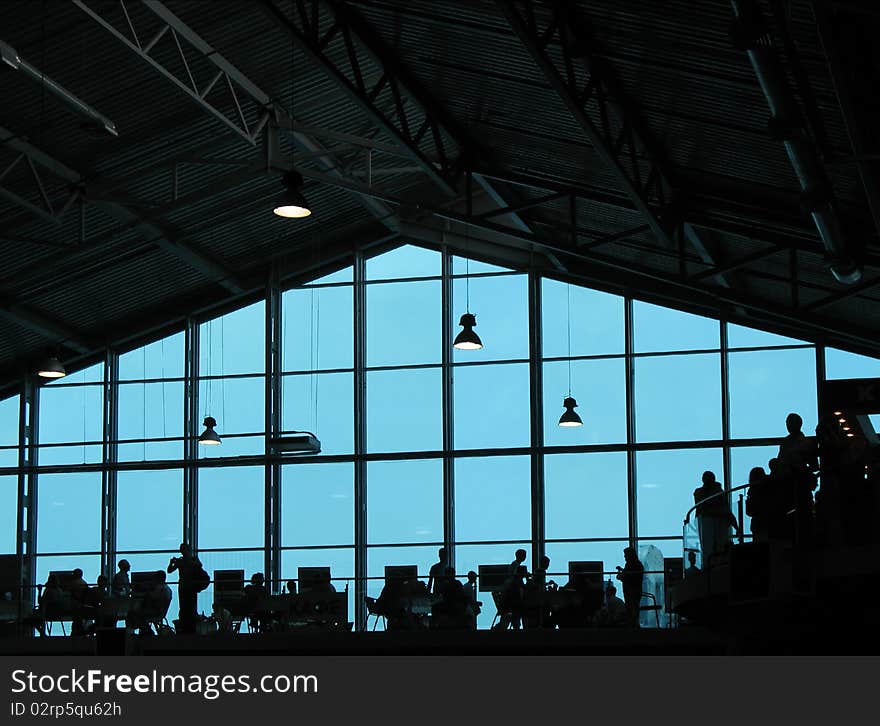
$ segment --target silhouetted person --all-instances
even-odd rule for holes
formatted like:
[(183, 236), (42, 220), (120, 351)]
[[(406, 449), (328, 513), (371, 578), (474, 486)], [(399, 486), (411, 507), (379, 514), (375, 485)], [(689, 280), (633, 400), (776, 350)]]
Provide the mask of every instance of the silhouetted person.
[(444, 571), (442, 580), (437, 590), (441, 600), (432, 607), (432, 617), (439, 619), (435, 624), (439, 627), (448, 627), (463, 628), (469, 625), (468, 610), (469, 600), (461, 583), (455, 576), (455, 569), (448, 566)]
[(171, 558), (167, 570), (168, 574), (177, 571), (179, 575), (178, 593), (179, 597), (179, 618), (177, 632), (182, 633), (194, 633), (198, 618), (197, 605), (198, 585), (196, 581), (197, 571), (202, 569), (201, 561), (193, 554), (191, 546), (187, 543), (182, 543), (179, 549), (181, 556)]
[(233, 633), (233, 620), (230, 611), (217, 602), (212, 603), (212, 614), (211, 618), (216, 626), (217, 632), (222, 633)]
[(259, 631), (263, 630), (266, 623), (266, 619), (255, 612), (261, 601), (268, 597), (268, 591), (264, 583), (264, 574), (257, 572), (252, 575), (250, 579), (250, 583), (244, 587), (242, 603), (244, 612), (248, 615), (251, 628)]
[(334, 594), (337, 592), (335, 586), (331, 583), (330, 573), (324, 573), (320, 580), (316, 581), (308, 592), (327, 595), (330, 594)]
[(596, 617), (596, 621), (600, 626), (609, 627), (617, 627), (626, 626), (630, 621), (630, 617), (625, 603), (617, 595), (617, 589), (609, 580), (605, 589), (605, 603), (599, 612)]
[(61, 588), (59, 579), (55, 574), (49, 575), (45, 584), (40, 591), (38, 598), (38, 612), (35, 624), (41, 635), (45, 635), (45, 620), (54, 618), (58, 614), (66, 609), (69, 604), (69, 595)]
[(129, 575), (130, 567), (130, 563), (125, 559), (121, 559), (118, 564), (118, 570), (114, 575), (111, 582), (111, 595), (114, 597), (129, 597), (131, 593), (131, 587)]
[(622, 582), (624, 600), (631, 627), (639, 627), (639, 609), (642, 596), (644, 568), (638, 557), (636, 550), (631, 547), (627, 547), (623, 550), (625, 562), (624, 568), (617, 567), (618, 573), (616, 577)]
[(427, 586), (428, 590), (431, 594), (437, 594), (439, 587), (439, 582), (444, 577), (445, 569), (449, 566), (448, 557), (448, 553), (445, 547), (438, 550), (438, 561), (430, 567)]
[(763, 467), (753, 467), (749, 474), (749, 487), (747, 491), (745, 506), (746, 514), (751, 517), (750, 527), (754, 541), (762, 541), (768, 539), (769, 523), (772, 513), (773, 503), (771, 499), (770, 483)]
[(128, 621), (128, 626), (140, 630), (140, 634), (152, 634), (151, 624), (156, 622), (157, 628), (166, 615), (172, 599), (172, 593), (166, 582), (166, 572), (159, 570), (154, 573), (150, 588), (145, 593), (142, 600), (138, 600)]
[(683, 574), (685, 578), (692, 577), (702, 571), (696, 565), (696, 553), (693, 551), (688, 551), (688, 567), (684, 570)]
[(500, 608), (501, 614), (496, 628), (503, 629), (510, 627), (517, 629), (521, 626), (523, 602), (524, 579), (528, 574), (523, 564), (527, 556), (526, 549), (517, 549), (515, 553), (515, 559), (508, 567), (508, 576), (500, 597)]
[(724, 551), (729, 543), (729, 527), (738, 528), (738, 524), (728, 505), (720, 483), (716, 480), (715, 473), (706, 470), (702, 475), (702, 485), (694, 490), (694, 498), (696, 506), (696, 513), (704, 565), (708, 564), (710, 556)]
[(289, 595), (297, 595), (297, 584), (295, 580), (291, 579), (286, 582), (286, 593)]
[(478, 601), (478, 594), (477, 573), (472, 570), (467, 573), (467, 581), (462, 588), (468, 601), (468, 613), (471, 619), (471, 629), (476, 629), (476, 619), (481, 611), (482, 602)]
[(72, 621), (71, 628), (71, 635), (80, 635), (84, 633), (84, 624), (83, 609), (87, 604), (88, 585), (83, 578), (83, 572), (79, 567), (73, 570), (71, 579), (67, 582), (67, 590), (70, 594), (72, 607), (76, 614)]
[(792, 513), (795, 505), (791, 480), (787, 477), (781, 462), (777, 458), (773, 458), (768, 461), (769, 473), (765, 481), (768, 502), (767, 507), (768, 512), (767, 529), (768, 537), (775, 539), (792, 539)]
[(806, 437), (801, 430), (803, 423), (802, 419), (797, 413), (790, 413), (786, 419), (786, 427), (788, 434), (781, 442), (777, 456), (783, 476), (789, 481), (795, 512), (795, 533), (801, 543), (810, 542), (812, 532), (812, 523), (813, 491), (816, 487), (816, 479), (814, 473), (818, 468), (815, 449), (815, 439)]

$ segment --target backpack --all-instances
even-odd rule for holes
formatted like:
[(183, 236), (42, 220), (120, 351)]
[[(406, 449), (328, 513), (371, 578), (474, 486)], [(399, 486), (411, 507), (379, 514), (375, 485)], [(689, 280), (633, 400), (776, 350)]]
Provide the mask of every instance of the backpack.
[(197, 592), (202, 592), (210, 585), (210, 576), (200, 563), (194, 568), (192, 581), (194, 590)]

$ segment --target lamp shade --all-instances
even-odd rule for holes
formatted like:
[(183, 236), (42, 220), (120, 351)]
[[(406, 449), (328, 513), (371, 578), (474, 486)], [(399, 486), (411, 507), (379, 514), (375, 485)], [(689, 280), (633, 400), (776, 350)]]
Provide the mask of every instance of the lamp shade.
[(563, 404), (565, 410), (559, 420), (558, 425), (561, 427), (578, 427), (584, 425), (580, 417), (573, 409), (577, 407), (577, 403), (575, 399), (571, 397), (565, 397)]
[(37, 369), (37, 375), (42, 378), (53, 379), (61, 378), (66, 376), (66, 370), (56, 356), (49, 356), (41, 362)]
[(221, 439), (215, 430), (217, 423), (213, 417), (207, 416), (204, 421), (205, 430), (199, 435), (198, 439), (199, 445), (221, 445)]
[(483, 345), (479, 337), (473, 329), (476, 325), (476, 317), (468, 312), (461, 316), (459, 325), (463, 328), (456, 337), (453, 344), (454, 347), (461, 350), (477, 350), (482, 349)]
[(303, 182), (302, 176), (298, 172), (292, 171), (284, 175), (283, 182), (285, 189), (276, 200), (273, 212), (278, 216), (286, 218), (303, 218), (312, 214), (311, 209), (301, 190)]

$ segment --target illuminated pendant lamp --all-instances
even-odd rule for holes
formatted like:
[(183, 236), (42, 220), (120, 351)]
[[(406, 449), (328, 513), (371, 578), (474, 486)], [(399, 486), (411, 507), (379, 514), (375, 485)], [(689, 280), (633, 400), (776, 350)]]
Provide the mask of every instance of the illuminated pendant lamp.
[[(290, 153), (290, 170), (283, 177), (282, 182), (284, 186), (284, 190), (277, 199), (273, 208), (273, 213), (280, 217), (291, 219), (300, 219), (310, 216), (312, 211), (302, 192), (303, 180), (301, 174), (296, 171), (294, 161), (294, 152), (295, 142), (293, 136), (293, 126), (291, 126)], [(295, 118), (294, 111), (294, 45), (291, 41), (290, 111), (291, 124)]]
[(453, 347), (460, 350), (477, 350), (482, 349), (483, 345), (479, 336), (473, 329), (476, 325), (476, 317), (469, 310), (469, 257), (465, 256), (466, 264), (466, 313), (461, 316), (459, 324), (462, 328), (454, 340)]
[(199, 435), (198, 439), (199, 445), (221, 445), (221, 439), (215, 430), (217, 423), (215, 419), (210, 416), (206, 416), (203, 423), (205, 430)]
[(273, 211), (275, 215), (286, 218), (304, 218), (311, 215), (311, 209), (301, 190), (303, 178), (297, 171), (291, 170), (285, 174), (283, 178), (284, 190), (277, 199)]
[(583, 426), (582, 418), (573, 410), (577, 407), (577, 402), (571, 395), (571, 336), (570, 301), (570, 291), (571, 287), (568, 283), (567, 290), (568, 360), (568, 394), (564, 399), (563, 404), (565, 411), (561, 416), (558, 423), (559, 427), (578, 427)]
[(49, 379), (58, 379), (66, 376), (66, 371), (63, 365), (55, 355), (51, 355), (42, 360), (36, 372), (39, 377)]

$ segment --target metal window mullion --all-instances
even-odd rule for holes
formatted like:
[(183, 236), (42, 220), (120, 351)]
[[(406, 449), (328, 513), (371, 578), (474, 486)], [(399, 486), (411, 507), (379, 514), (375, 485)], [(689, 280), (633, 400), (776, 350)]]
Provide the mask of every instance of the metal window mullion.
[(102, 477), (102, 520), (101, 565), (102, 572), (108, 577), (112, 575), (117, 546), (118, 478), (116, 464), (118, 460), (118, 354), (109, 350), (105, 356), (103, 416)]
[(354, 265), (353, 313), (354, 319), (354, 406), (355, 452), (354, 475), (355, 537), (355, 629), (364, 630), (366, 626), (367, 613), (364, 599), (367, 593), (367, 498), (366, 463), (363, 457), (366, 452), (366, 384), (365, 361), (365, 263), (363, 251), (359, 249), (355, 252)]
[(624, 304), (625, 316), (625, 365), (626, 369), (625, 382), (627, 437), (627, 477), (628, 499), (628, 518), (630, 546), (637, 547), (638, 533), (637, 502), (637, 479), (636, 454), (634, 446), (636, 437), (636, 429), (634, 395), (635, 381), (633, 327), (633, 298), (627, 297)]
[(197, 462), (198, 410), (199, 325), (192, 319), (187, 319), (185, 331), (185, 382), (184, 393), (185, 397), (184, 416), (184, 483), (183, 540), (197, 550), (197, 514), (198, 498), (197, 494), (198, 476)]
[(454, 381), (452, 337), (453, 325), (453, 295), (451, 271), (451, 256), (446, 246), (441, 250), (442, 261), (441, 307), (442, 311), (441, 331), (442, 365), (442, 407), (443, 461), (443, 509), (444, 545), (447, 549), (449, 563), (455, 563), (455, 501), (454, 460), (451, 454), (454, 448)]
[(533, 571), (539, 567), (539, 561), (544, 552), (545, 528), (545, 496), (543, 455), (542, 451), (544, 442), (543, 421), (543, 397), (541, 310), (541, 278), (536, 272), (530, 272), (528, 277), (529, 295), (529, 347), (531, 435), (531, 526)]
[(823, 345), (816, 345), (815, 350), (816, 380), (817, 394), (817, 408), (816, 412), (818, 425), (820, 412), (824, 410), (823, 405), (823, 395), (824, 383), (826, 380), (826, 347)]
[[(723, 443), (722, 454), (723, 458), (722, 467), (722, 477), (724, 490), (729, 492), (732, 484), (732, 473), (730, 435), (731, 426), (730, 417), (730, 394), (729, 387), (730, 381), (729, 368), (728, 331), (726, 318), (722, 318), (719, 322), (720, 327), (721, 361), (720, 380), (721, 392), (722, 439)], [(737, 511), (732, 507), (733, 503), (730, 499), (730, 493), (727, 498), (731, 511)]]
[(19, 623), (26, 613), (27, 605), (34, 605), (35, 579), (34, 552), (36, 544), (36, 475), (31, 471), (25, 473), (26, 467), (36, 462), (36, 447), (34, 438), (36, 430), (36, 417), (35, 413), (38, 390), (33, 378), (29, 376), (24, 381), (19, 410), (19, 445), (18, 458), (19, 468), (18, 481), (17, 552), (19, 561), (20, 583), (24, 589), (19, 599)]
[[(267, 288), (266, 321), (266, 359), (265, 454), (270, 453), (270, 441), (281, 429), (281, 412), (282, 398), (281, 393), (282, 317), (281, 293), (277, 278), (277, 269), (274, 265)], [(265, 519), (266, 531), (265, 554), (265, 573), (270, 586), (275, 583), (276, 588), (281, 579), (280, 553), (281, 537), (281, 468), (279, 463), (270, 460), (265, 467)]]

